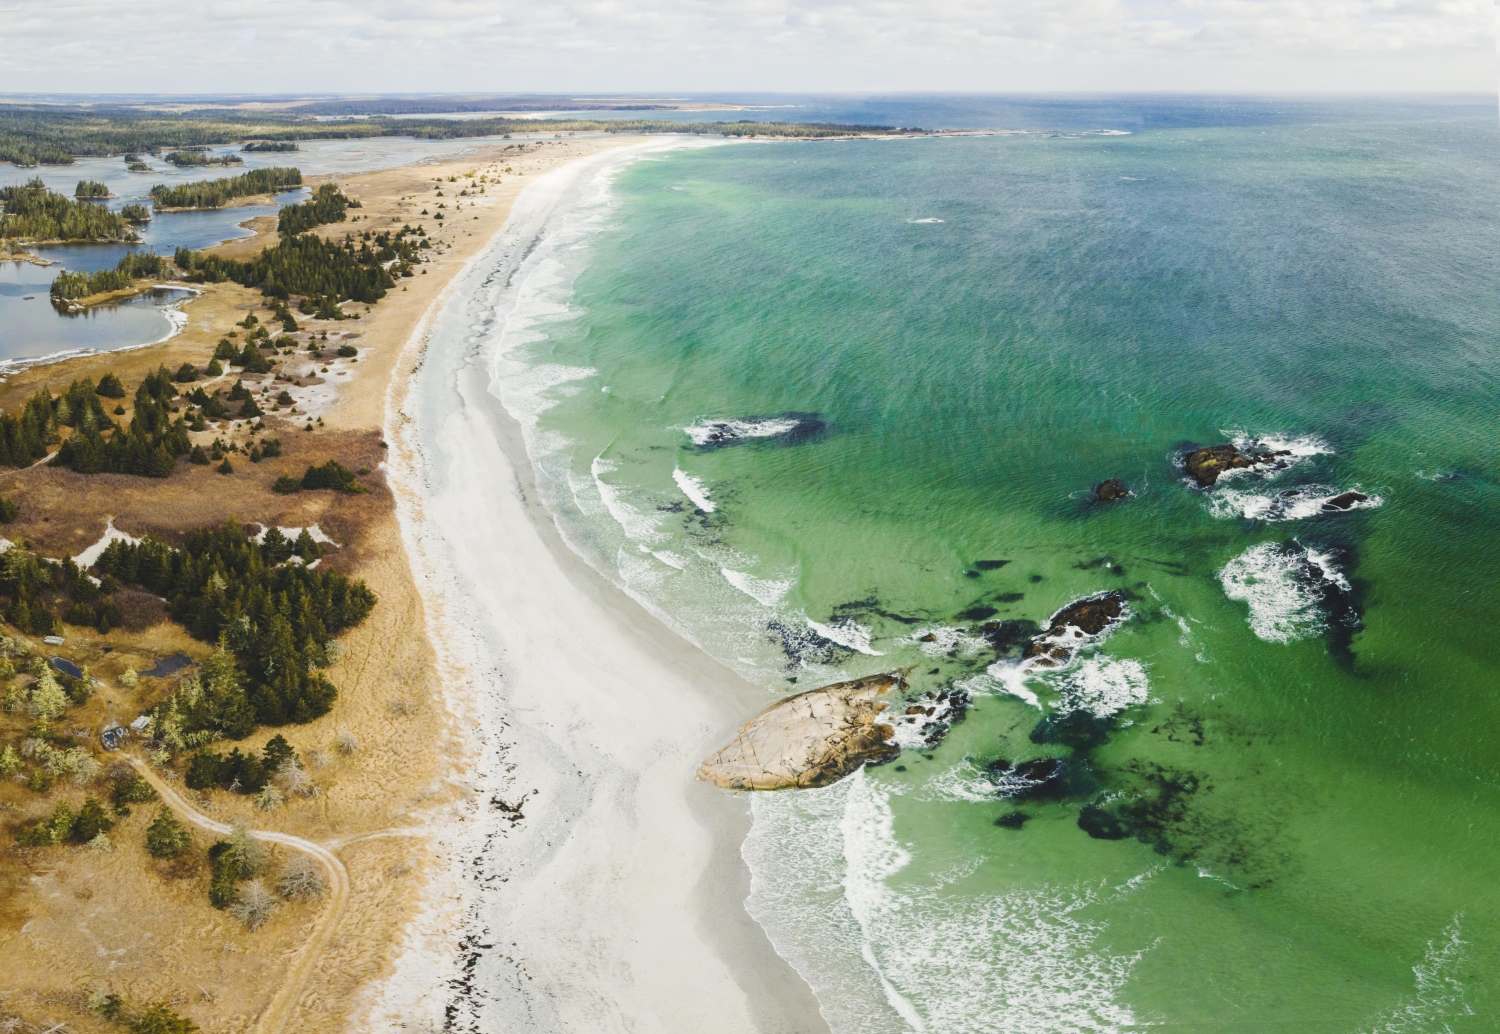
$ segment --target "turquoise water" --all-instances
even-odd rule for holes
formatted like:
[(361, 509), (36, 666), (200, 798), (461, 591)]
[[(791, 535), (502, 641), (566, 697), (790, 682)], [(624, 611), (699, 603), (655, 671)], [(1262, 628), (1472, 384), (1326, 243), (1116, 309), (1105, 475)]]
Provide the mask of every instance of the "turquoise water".
[[(913, 693), (960, 690), (973, 698), (968, 717), (932, 746), (906, 727), (902, 759), (820, 791), (755, 797), (750, 911), (811, 985), (836, 1032), (1106, 1031), (1161, 1025), (1191, 1031), (1422, 1032), (1495, 1030), (1500, 952), (1500, 689), (1494, 631), (1500, 613), (1495, 402), (1500, 306), (1500, 141), (1493, 103), (1237, 108), (1232, 119), (1135, 103), (1133, 133), (701, 147), (638, 161), (576, 211), (522, 284), (496, 367), (508, 406), (523, 417), (543, 490), (579, 549), (632, 593), (772, 695), (891, 667), (910, 668)], [(1125, 594), (1126, 617), (1050, 672), (1021, 662), (1016, 645), (1066, 603), (1107, 590)], [(1184, 480), (1178, 462), (1186, 447), (1239, 439), (1289, 449), (1286, 469), (1232, 476), (1205, 492)], [(1061, 758), (1067, 784), (1050, 797), (986, 766)], [(1114, 476), (1131, 497), (1097, 504), (1091, 486)], [(1348, 512), (1321, 503), (1349, 489), (1369, 497)]]

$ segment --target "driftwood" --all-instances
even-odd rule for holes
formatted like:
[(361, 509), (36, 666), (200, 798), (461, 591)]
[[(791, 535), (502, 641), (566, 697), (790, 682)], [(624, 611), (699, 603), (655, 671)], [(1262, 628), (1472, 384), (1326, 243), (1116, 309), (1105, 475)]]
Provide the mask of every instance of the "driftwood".
[(701, 764), (696, 777), (727, 789), (773, 790), (814, 788), (831, 784), (868, 762), (880, 763), (894, 759), (900, 748), (892, 742), (894, 727), (877, 719), (888, 708), (890, 691), (907, 688), (903, 676), (893, 673), (829, 685), (783, 699), (744, 723), (732, 741)]

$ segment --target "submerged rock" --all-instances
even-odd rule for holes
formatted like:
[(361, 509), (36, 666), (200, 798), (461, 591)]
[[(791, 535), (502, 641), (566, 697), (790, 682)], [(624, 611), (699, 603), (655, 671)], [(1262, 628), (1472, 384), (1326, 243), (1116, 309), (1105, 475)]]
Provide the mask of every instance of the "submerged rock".
[(993, 823), (998, 827), (1015, 830), (1020, 830), (1031, 817), (1028, 813), (1020, 811), (1012, 811), (997, 818)]
[(884, 674), (826, 686), (782, 699), (745, 723), (731, 742), (702, 763), (696, 777), (727, 789), (773, 790), (821, 787), (837, 781), (867, 763), (886, 763), (901, 753), (894, 741), (895, 727), (881, 719), (891, 702), (890, 693), (907, 688), (900, 674)]
[(1325, 511), (1345, 511), (1350, 509), (1358, 503), (1367, 501), (1369, 497), (1357, 491), (1349, 491), (1324, 501), (1321, 508)]
[(1096, 501), (1105, 502), (1111, 502), (1128, 497), (1132, 492), (1118, 479), (1108, 479), (1095, 486), (1093, 493)]
[(1188, 453), (1183, 460), (1184, 471), (1202, 488), (1212, 487), (1221, 475), (1229, 470), (1258, 468), (1277, 463), (1280, 458), (1290, 456), (1290, 450), (1270, 450), (1251, 445), (1243, 449), (1233, 444), (1223, 444), (1200, 448)]

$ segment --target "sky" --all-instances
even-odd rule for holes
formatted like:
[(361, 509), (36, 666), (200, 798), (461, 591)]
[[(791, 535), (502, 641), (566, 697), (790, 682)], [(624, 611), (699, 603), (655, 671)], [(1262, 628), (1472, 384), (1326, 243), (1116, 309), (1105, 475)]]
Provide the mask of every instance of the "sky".
[(741, 0), (195, 0), (109, 0), (0, 0), (0, 92), (300, 93), (496, 92), (681, 94), (736, 91), (823, 92), (1024, 91), (1337, 92), (1496, 92), (1495, 0)]

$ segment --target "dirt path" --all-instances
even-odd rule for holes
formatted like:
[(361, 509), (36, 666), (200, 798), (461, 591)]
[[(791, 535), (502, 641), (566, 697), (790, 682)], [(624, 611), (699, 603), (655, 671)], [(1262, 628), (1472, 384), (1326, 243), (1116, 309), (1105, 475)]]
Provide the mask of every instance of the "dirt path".
[[(279, 1034), (287, 1025), (316, 962), (326, 947), (346, 907), (350, 891), (348, 871), (339, 858), (327, 847), (289, 834), (252, 829), (247, 831), (254, 837), (265, 842), (279, 844), (312, 857), (322, 864), (329, 876), (330, 900), (323, 917), (294, 960), (275, 996), (260, 1017), (257, 1028), (262, 1034)], [(195, 809), (147, 763), (136, 757), (128, 757), (131, 763), (179, 816), (202, 829), (227, 836), (233, 828), (229, 825), (212, 819)], [(387, 835), (419, 835), (417, 830), (392, 830), (372, 833), (338, 842), (335, 846), (361, 839)]]

